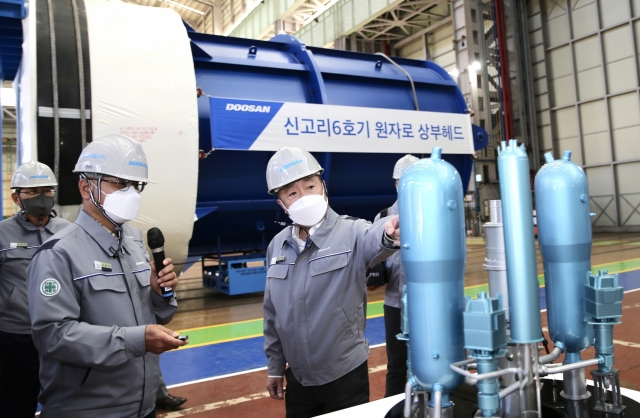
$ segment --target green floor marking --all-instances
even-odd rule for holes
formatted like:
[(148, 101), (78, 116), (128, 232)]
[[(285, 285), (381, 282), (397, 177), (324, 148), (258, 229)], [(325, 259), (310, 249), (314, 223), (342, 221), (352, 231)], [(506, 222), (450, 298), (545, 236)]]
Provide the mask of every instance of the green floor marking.
[[(186, 348), (207, 345), (256, 337), (263, 335), (263, 318), (253, 320), (179, 331), (180, 333), (189, 335), (189, 344)], [(640, 258), (630, 260), (604, 264), (592, 267), (592, 271), (596, 273), (600, 270), (607, 270), (611, 273), (640, 269)], [(383, 315), (383, 301), (376, 301), (367, 304), (367, 318), (378, 317)], [(479, 292), (488, 292), (488, 284), (484, 284), (466, 287), (464, 292), (465, 296), (469, 296), (475, 298)], [(538, 277), (539, 285), (544, 287), (544, 277), (541, 273)]]

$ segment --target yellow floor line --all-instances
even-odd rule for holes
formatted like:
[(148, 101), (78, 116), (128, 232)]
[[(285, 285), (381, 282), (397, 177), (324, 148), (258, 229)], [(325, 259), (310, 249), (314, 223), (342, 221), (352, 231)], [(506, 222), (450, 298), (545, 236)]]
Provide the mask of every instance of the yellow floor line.
[[(206, 326), (191, 328), (183, 330), (179, 330), (178, 332), (183, 333), (193, 330), (207, 329), (250, 322), (259, 320), (263, 320), (263, 318), (257, 318), (255, 319), (247, 320), (228, 323)], [(630, 259), (600, 264), (591, 267), (592, 269), (609, 264), (618, 263), (623, 263), (638, 260), (640, 260), (640, 258), (634, 258)], [(473, 285), (469, 286), (465, 286), (464, 290), (471, 289), (488, 285), (488, 283)], [(637, 270), (638, 269), (633, 268), (630, 269), (618, 271), (615, 273), (622, 273), (630, 271)], [(380, 303), (385, 302), (382, 300), (378, 301), (368, 302), (368, 305)], [(383, 316), (383, 314), (367, 317), (367, 319)], [(544, 287), (544, 285), (539, 285), (540, 288)], [(238, 339), (245, 339), (245, 337), (241, 337), (243, 338)]]

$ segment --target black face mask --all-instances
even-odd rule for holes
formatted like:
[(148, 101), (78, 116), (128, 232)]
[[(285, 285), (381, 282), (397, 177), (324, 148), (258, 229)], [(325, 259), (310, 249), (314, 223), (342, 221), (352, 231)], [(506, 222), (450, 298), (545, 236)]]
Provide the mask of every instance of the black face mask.
[(45, 196), (43, 193), (35, 197), (25, 200), (21, 199), (24, 211), (29, 214), (37, 218), (42, 218), (51, 214), (54, 204), (54, 198)]

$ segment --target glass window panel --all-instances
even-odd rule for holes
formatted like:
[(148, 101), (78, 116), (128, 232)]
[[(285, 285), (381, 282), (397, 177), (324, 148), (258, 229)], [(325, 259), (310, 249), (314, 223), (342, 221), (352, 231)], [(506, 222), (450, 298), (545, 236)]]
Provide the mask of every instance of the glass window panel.
[(638, 86), (636, 79), (636, 66), (635, 59), (633, 57), (611, 63), (606, 65), (607, 79), (607, 90), (609, 94), (613, 94), (634, 89)]
[(580, 113), (582, 128), (582, 135), (608, 131), (608, 117), (604, 100), (599, 100), (580, 105)]
[(626, 21), (630, 20), (629, 4), (628, 0), (599, 0), (599, 6), (602, 28), (607, 28)]
[[(636, 125), (630, 127), (613, 130), (612, 134), (615, 160), (620, 161), (635, 159), (640, 159), (640, 126)], [(640, 179), (640, 171), (636, 178)]]
[(606, 63), (617, 61), (624, 58), (630, 57), (634, 55), (633, 44), (633, 40), (630, 25), (624, 25), (617, 28), (609, 30), (603, 33), (604, 54)]
[(575, 90), (575, 82), (574, 78), (572, 74), (552, 81), (553, 89), (553, 106), (555, 107), (562, 106), (570, 104), (575, 103), (576, 99)]
[(577, 77), (579, 96), (579, 100), (583, 101), (603, 97), (605, 94), (605, 85), (602, 67), (601, 66), (585, 71), (579, 72)]
[(613, 181), (611, 168), (610, 166), (590, 168), (585, 170), (588, 181), (588, 187), (590, 198), (590, 205), (591, 211), (597, 215), (592, 220), (595, 226), (612, 226), (616, 225), (616, 207), (613, 195)]
[(637, 93), (636, 92), (612, 97), (609, 99), (610, 113), (610, 117), (612, 129), (617, 129), (636, 125), (640, 124), (640, 111)]
[(640, 225), (640, 182), (637, 181), (640, 176), (640, 163), (632, 163), (628, 164), (621, 164), (616, 166), (616, 174), (618, 190), (618, 203), (620, 210), (620, 215), (621, 225), (629, 226), (632, 225)]
[[(597, 7), (595, 2), (585, 5), (576, 5), (572, 11), (573, 37), (575, 39), (598, 31), (598, 22)], [(584, 3), (583, 1), (578, 3)]]

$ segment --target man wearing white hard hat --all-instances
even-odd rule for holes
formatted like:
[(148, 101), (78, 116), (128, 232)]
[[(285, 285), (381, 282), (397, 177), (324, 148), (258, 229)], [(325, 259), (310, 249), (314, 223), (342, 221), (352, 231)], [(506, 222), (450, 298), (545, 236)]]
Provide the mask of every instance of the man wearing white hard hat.
[(279, 204), (293, 221), (293, 225), (286, 228), (273, 238), (267, 250), (268, 269), (264, 300), (264, 326), (265, 350), (268, 360), (267, 389), (273, 399), (284, 400), (283, 380), (286, 376), (286, 417), (310, 417), (369, 402), (368, 366), (369, 345), (364, 336), (365, 316), (366, 270), (384, 260), (395, 252), (399, 243), (399, 224), (397, 216), (382, 219), (373, 224), (364, 220), (336, 214), (328, 205), (327, 189), (320, 176), (324, 170), (309, 152), (296, 147), (282, 147), (270, 160), (267, 167), (268, 192), (277, 196)]
[(0, 395), (1, 415), (14, 418), (33, 417), (36, 411), (40, 383), (38, 378), (39, 364), (38, 353), (32, 340), (27, 294), (26, 269), (35, 253), (42, 243), (59, 231), (71, 224), (67, 220), (56, 218), (53, 210), (56, 181), (55, 175), (49, 167), (42, 163), (31, 161), (20, 166), (14, 173), (11, 181), (12, 199), (21, 208), (14, 216), (0, 223)]
[(184, 345), (175, 332), (156, 324), (167, 324), (177, 309), (176, 297), (162, 298), (161, 287), (177, 287), (178, 281), (170, 259), (164, 259), (164, 266), (149, 264), (141, 243), (141, 232), (124, 224), (136, 218), (148, 177), (147, 160), (140, 144), (125, 136), (108, 135), (91, 142), (82, 152), (74, 170), (79, 176), (79, 189), (82, 199), (82, 208), (75, 223), (51, 238), (40, 247), (27, 271), (28, 294), (34, 341), (41, 358), (40, 378), (43, 388), (40, 398), (43, 417), (68, 417), (135, 418), (154, 417), (159, 377), (158, 354)]
[[(387, 368), (385, 397), (396, 395), (404, 392), (407, 375), (407, 360), (408, 356), (406, 342), (397, 339), (396, 335), (401, 334), (401, 298), (406, 281), (401, 259), (401, 253), (398, 251), (383, 262), (380, 266), (387, 281), (383, 308), (384, 312), (387, 357), (388, 361)], [(397, 191), (399, 180), (402, 174), (408, 167), (419, 159), (413, 155), (407, 154), (399, 159), (396, 163), (393, 170), (393, 177)], [(375, 220), (391, 215), (398, 215), (398, 204), (397, 200), (392, 206), (383, 210), (376, 216)], [(370, 286), (368, 290), (374, 290), (378, 288), (379, 284), (375, 286)]]

